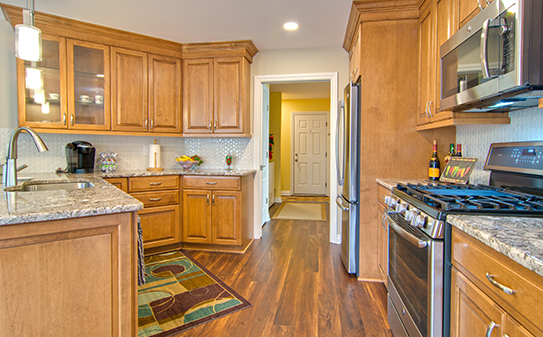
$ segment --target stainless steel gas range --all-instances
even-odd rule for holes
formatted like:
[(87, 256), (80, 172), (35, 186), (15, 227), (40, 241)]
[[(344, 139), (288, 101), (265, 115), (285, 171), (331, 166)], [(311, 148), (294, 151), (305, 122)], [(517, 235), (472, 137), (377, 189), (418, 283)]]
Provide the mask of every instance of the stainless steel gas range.
[(447, 215), (454, 214), (509, 216), (530, 216), (543, 217), (543, 142), (492, 143), (484, 168), (491, 171), (489, 185), (456, 185), (440, 183), (416, 184), (398, 184), (385, 201), (388, 206), (389, 242), (388, 299), (388, 320), (395, 337), (407, 336), (411, 337), (426, 336), (440, 337), (449, 335), (450, 281), (450, 237), (451, 227), (447, 222)]

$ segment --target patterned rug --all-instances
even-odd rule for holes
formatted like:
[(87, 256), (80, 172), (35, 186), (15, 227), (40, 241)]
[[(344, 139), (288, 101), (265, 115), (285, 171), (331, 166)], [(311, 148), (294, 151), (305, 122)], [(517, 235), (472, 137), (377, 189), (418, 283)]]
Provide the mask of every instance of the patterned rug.
[(189, 256), (179, 251), (174, 252), (166, 253), (145, 257), (145, 276), (146, 284), (138, 288), (138, 337), (159, 337), (170, 336), (215, 319), (245, 308), (253, 306)]
[(277, 210), (272, 217), (272, 219), (279, 219), (300, 220), (323, 221), (327, 220), (325, 205), (324, 203), (312, 203), (290, 202), (283, 202)]

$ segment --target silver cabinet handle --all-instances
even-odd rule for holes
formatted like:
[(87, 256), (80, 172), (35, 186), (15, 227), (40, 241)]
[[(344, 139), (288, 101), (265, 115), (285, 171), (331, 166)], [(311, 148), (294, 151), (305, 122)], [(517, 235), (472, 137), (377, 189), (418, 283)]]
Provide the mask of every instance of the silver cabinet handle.
[(215, 196), (213, 193), (212, 198), (212, 205), (215, 206)]
[(148, 122), (147, 118), (144, 118), (144, 128), (147, 129), (148, 127)]
[(480, 1), (481, 0), (477, 0), (478, 6), (481, 11), (485, 10), (484, 9), (481, 4)]
[(396, 224), (392, 218), (391, 218), (389, 213), (387, 213), (387, 217), (389, 221), (389, 226), (394, 230), (401, 236), (409, 242), (421, 249), (422, 249), (428, 246), (428, 242), (421, 240), (415, 236), (405, 230), (401, 227)]
[(70, 123), (72, 127), (74, 124), (74, 115), (72, 114), (70, 114)]
[(488, 6), (489, 5), (491, 4), (489, 0), (485, 0)]
[(510, 295), (512, 295), (516, 293), (516, 291), (512, 289), (501, 284), (494, 280), (495, 275), (491, 275), (491, 274), (487, 272), (486, 275), (487, 280), (493, 285), (503, 291), (507, 294)]
[(483, 75), (484, 80), (485, 79), (490, 77), (490, 71), (488, 63), (488, 56), (487, 52), (488, 44), (488, 35), (489, 31), (490, 19), (486, 19), (483, 24), (483, 27), (481, 33), (480, 57), (480, 58)]
[(209, 205), (209, 194), (207, 194), (206, 197), (207, 205)]
[(428, 109), (429, 111), (429, 102), (427, 102), (425, 108), (425, 113), (427, 117), (430, 117), (429, 113)]
[(150, 198), (149, 201), (159, 201), (163, 198), (160, 197), (158, 198)]
[(66, 125), (66, 113), (64, 113), (63, 116), (63, 125)]
[(213, 123), (214, 127), (214, 130), (217, 130), (217, 121), (214, 121)]
[(206, 182), (206, 184), (211, 185), (215, 185), (218, 183), (216, 182)]
[(150, 128), (153, 129), (154, 127), (154, 121), (151, 117), (150, 122)]
[(210, 120), (208, 124), (208, 129), (211, 130), (212, 130), (212, 123)]
[(429, 101), (431, 102), (428, 102), (428, 111), (429, 117), (432, 117), (432, 112), (431, 108), (432, 110), (432, 105), (433, 101)]
[(488, 326), (487, 328), (486, 335), (484, 336), (489, 337), (491, 337), (492, 332), (495, 327), (499, 327), (499, 325), (492, 321), (491, 321)]
[(381, 220), (381, 224), (383, 228), (386, 232), (387, 229), (386, 228), (385, 222), (387, 218), (387, 215), (388, 214), (384, 213)]
[(156, 185), (160, 185), (163, 183), (161, 182), (153, 182), (149, 183), (149, 185), (156, 186)]

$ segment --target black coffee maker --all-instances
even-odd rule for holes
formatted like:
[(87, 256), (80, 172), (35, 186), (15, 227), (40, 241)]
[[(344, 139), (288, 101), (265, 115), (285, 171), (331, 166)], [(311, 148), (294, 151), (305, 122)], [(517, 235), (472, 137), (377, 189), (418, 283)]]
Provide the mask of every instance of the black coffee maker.
[(90, 142), (82, 141), (74, 141), (66, 145), (67, 171), (69, 173), (93, 173), (94, 169), (95, 157), (95, 149)]

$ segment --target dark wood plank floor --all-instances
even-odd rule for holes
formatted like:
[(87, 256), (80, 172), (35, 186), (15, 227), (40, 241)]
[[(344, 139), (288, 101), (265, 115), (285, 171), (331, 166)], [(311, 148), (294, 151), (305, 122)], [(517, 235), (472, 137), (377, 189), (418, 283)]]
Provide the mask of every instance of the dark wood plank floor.
[[(329, 223), (322, 221), (273, 220), (263, 227), (263, 238), (255, 241), (245, 254), (232, 254), (188, 251), (188, 253), (251, 303), (253, 307), (226, 316), (184, 332), (178, 336), (375, 336), (392, 336), (386, 320), (386, 290), (383, 284), (361, 282), (344, 271), (340, 256), (340, 245), (329, 244)], [(272, 215), (277, 206), (275, 204), (270, 211)]]

